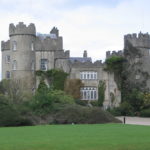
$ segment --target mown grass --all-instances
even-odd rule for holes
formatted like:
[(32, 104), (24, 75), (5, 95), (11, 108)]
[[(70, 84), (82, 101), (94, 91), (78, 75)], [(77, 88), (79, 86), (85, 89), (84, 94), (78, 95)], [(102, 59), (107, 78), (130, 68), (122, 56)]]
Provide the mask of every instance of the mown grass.
[(52, 125), (25, 127), (16, 127), (4, 128), (0, 128), (0, 150), (150, 150), (150, 126), (127, 125), (119, 124), (97, 124), (95, 125)]

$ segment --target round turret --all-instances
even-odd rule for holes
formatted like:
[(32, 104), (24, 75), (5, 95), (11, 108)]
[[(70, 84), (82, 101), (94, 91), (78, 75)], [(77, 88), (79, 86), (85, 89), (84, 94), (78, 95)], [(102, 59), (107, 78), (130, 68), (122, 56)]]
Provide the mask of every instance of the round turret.
[(21, 21), (18, 25), (10, 24), (9, 28), (10, 44), (11, 57), (12, 69), (12, 78), (15, 79), (20, 79), (26, 83), (27, 88), (32, 89), (34, 86), (34, 82), (33, 77), (34, 79), (35, 57), (35, 51), (34, 46), (36, 35), (36, 30), (34, 24), (29, 24), (31, 25), (27, 26), (23, 23)]

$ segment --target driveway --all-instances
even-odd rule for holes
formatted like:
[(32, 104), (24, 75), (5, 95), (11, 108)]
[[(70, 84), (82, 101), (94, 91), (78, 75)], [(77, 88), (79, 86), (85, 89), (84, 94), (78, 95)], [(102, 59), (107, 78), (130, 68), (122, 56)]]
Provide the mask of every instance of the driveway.
[[(150, 118), (134, 117), (130, 117), (126, 116), (125, 118), (125, 122), (126, 124), (130, 124), (143, 125), (150, 125)], [(122, 121), (123, 122), (124, 121), (124, 117), (122, 116), (118, 116), (120, 117), (115, 117), (118, 119)]]

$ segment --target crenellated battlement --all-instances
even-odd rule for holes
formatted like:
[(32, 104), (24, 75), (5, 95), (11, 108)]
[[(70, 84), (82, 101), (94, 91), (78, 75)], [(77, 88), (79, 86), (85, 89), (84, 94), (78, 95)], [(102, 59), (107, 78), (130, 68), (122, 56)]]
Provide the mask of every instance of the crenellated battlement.
[(89, 61), (85, 62), (83, 62), (77, 61), (71, 64), (72, 66), (73, 67), (80, 68), (80, 67), (84, 68), (82, 67), (87, 68), (98, 68), (103, 66), (102, 60), (98, 60), (94, 62)]
[(124, 46), (125, 50), (128, 42), (131, 44), (133, 45), (131, 46), (145, 48), (150, 48), (150, 35), (147, 33), (144, 34), (140, 32), (139, 34), (134, 33), (132, 34), (128, 34), (124, 36)]
[(123, 51), (119, 50), (120, 51), (114, 51), (110, 52), (112, 51), (107, 51), (106, 54), (106, 59), (107, 59), (113, 56), (123, 56)]
[(22, 22), (18, 22), (20, 23), (15, 26), (14, 24), (10, 24), (9, 27), (9, 36), (20, 35), (31, 35), (35, 36), (36, 34), (36, 29), (34, 24), (32, 23), (27, 26)]
[(6, 41), (5, 43), (5, 41), (1, 41), (1, 51), (8, 50), (10, 50), (10, 40)]

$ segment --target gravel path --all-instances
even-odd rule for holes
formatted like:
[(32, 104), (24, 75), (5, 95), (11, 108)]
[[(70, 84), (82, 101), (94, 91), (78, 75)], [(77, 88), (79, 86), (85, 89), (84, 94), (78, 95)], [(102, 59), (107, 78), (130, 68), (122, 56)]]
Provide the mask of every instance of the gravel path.
[[(125, 119), (126, 124), (130, 124), (143, 125), (150, 125), (150, 118), (134, 117), (130, 117), (126, 116)], [(120, 117), (115, 117), (122, 121), (124, 121), (124, 117), (122, 116), (118, 116)]]

